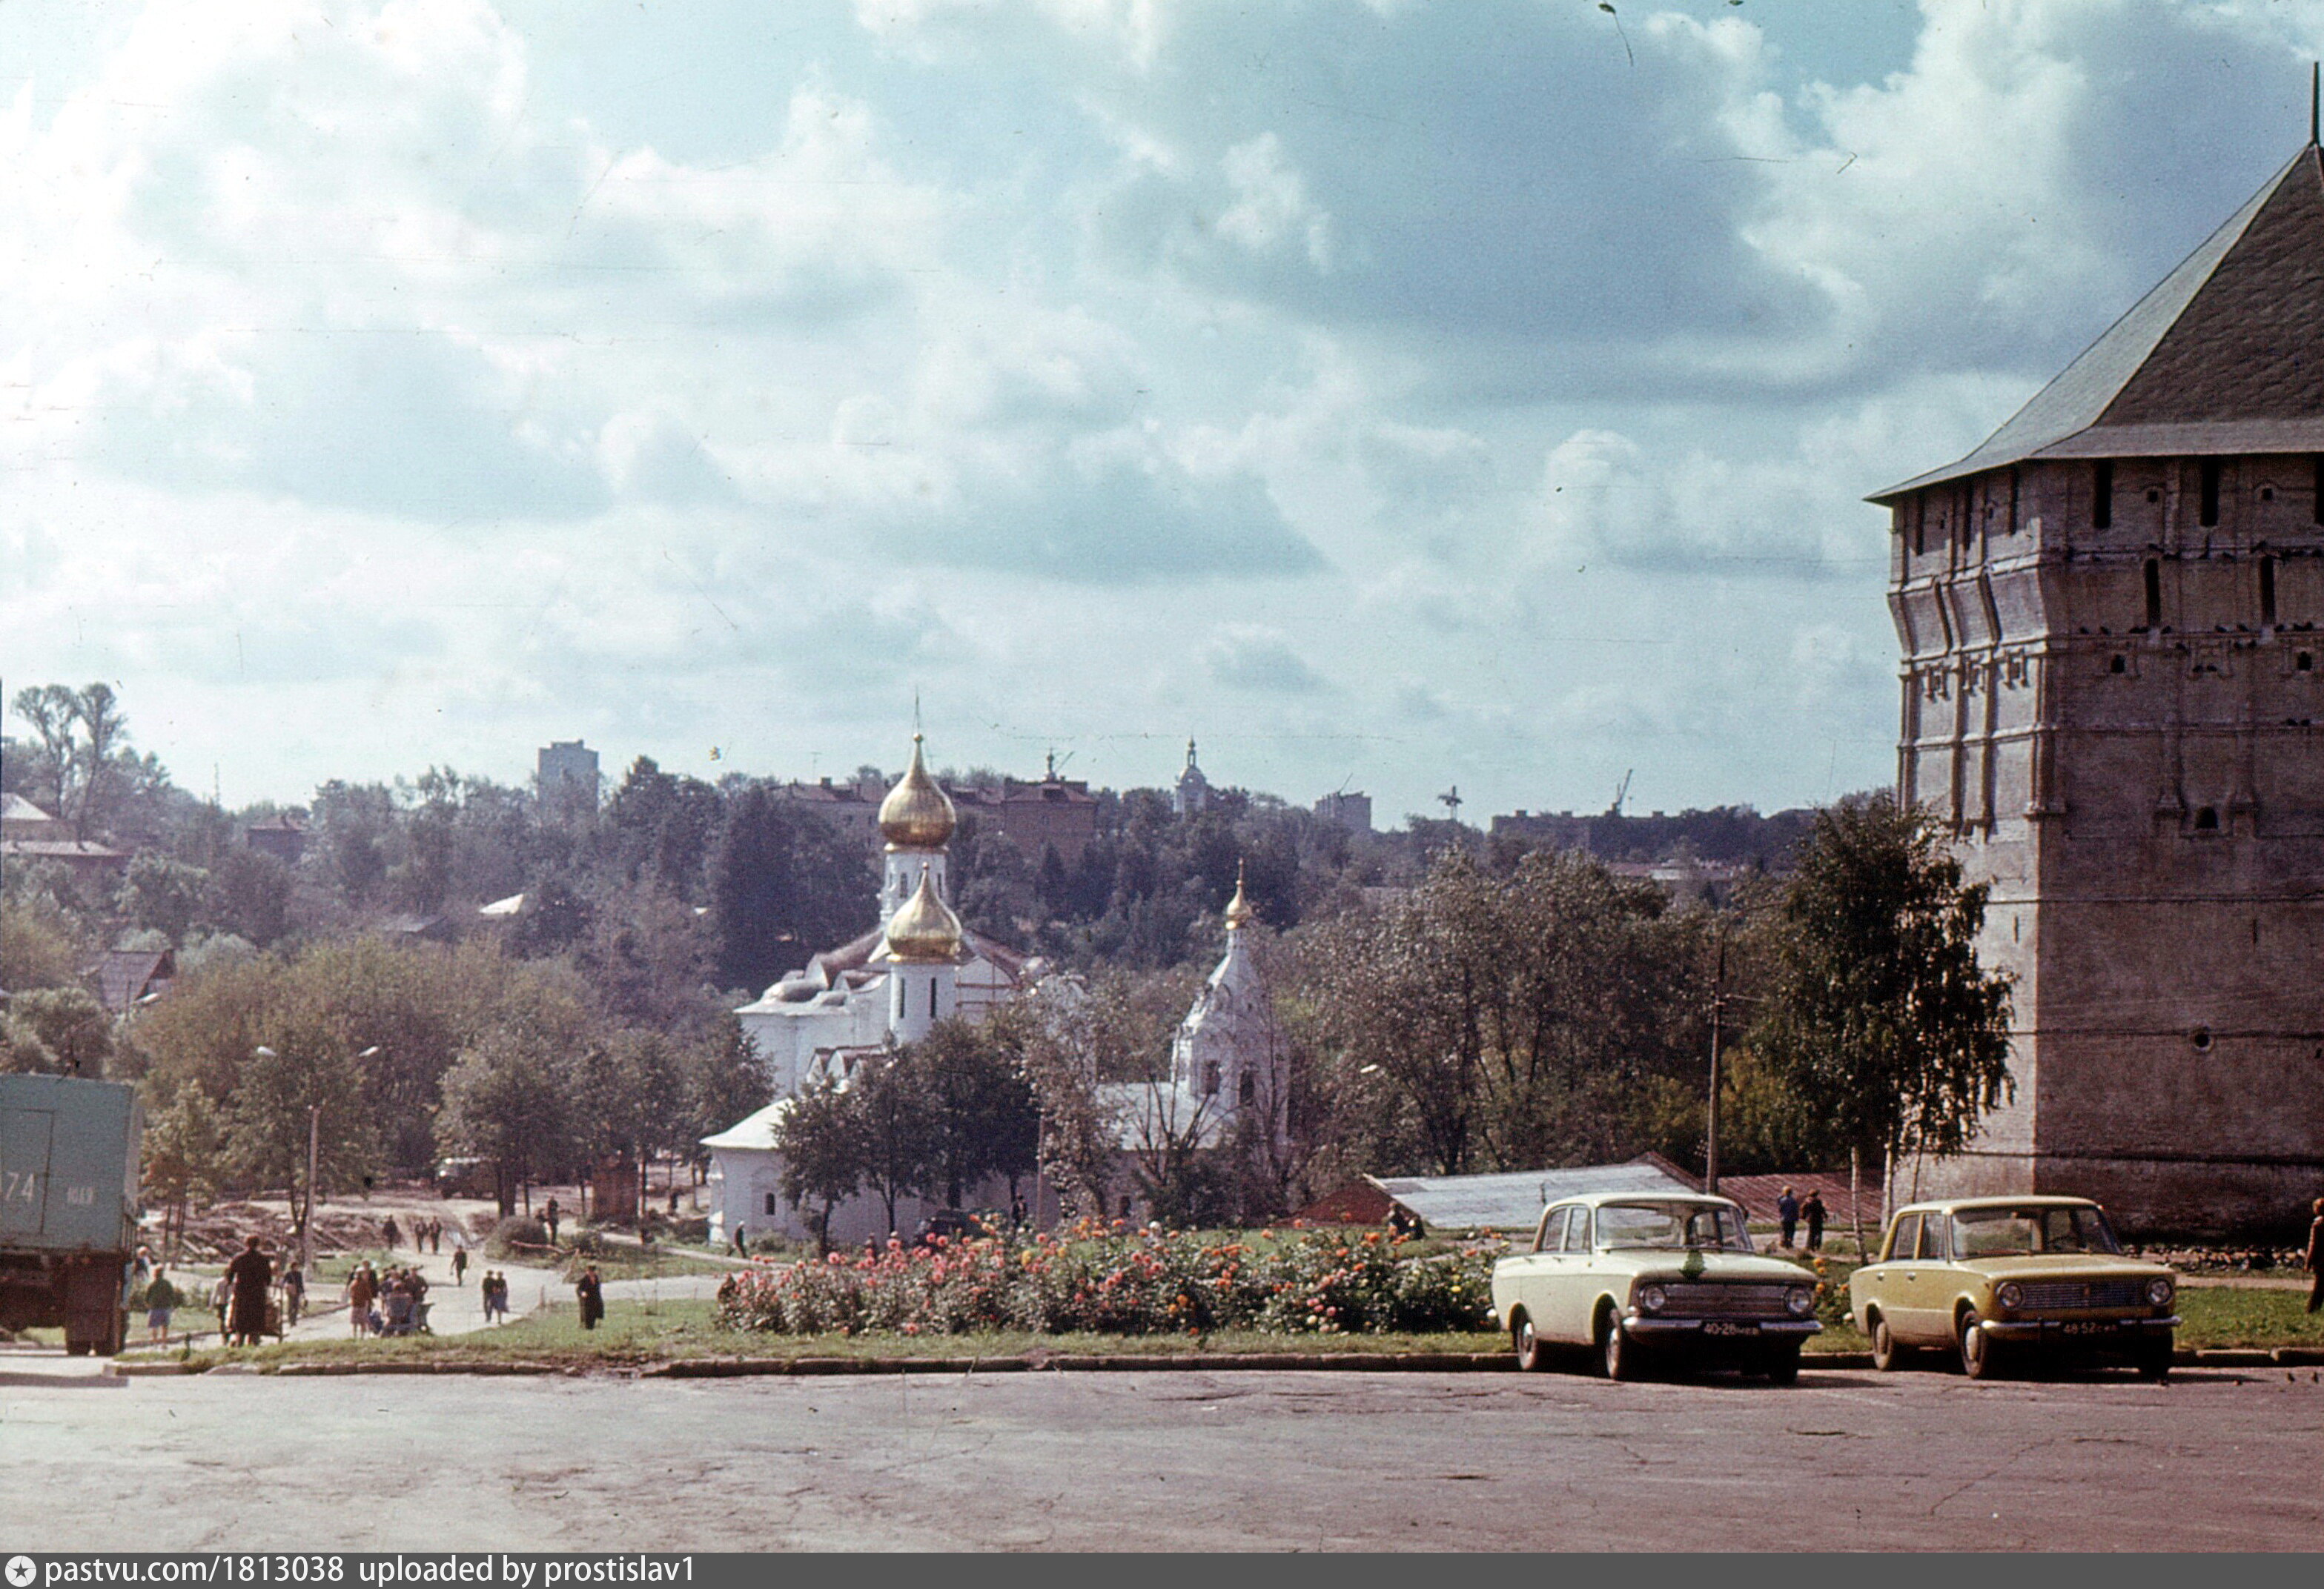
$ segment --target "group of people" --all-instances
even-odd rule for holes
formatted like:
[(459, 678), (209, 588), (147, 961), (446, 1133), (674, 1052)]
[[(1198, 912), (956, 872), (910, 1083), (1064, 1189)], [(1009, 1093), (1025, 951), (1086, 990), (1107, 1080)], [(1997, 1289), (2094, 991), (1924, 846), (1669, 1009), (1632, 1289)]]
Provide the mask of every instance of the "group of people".
[[(410, 1231), (412, 1247), (415, 1252), (441, 1254), (446, 1227), (443, 1219), (432, 1217), (423, 1220), (413, 1220)], [(384, 1220), (383, 1229), (384, 1245), (391, 1250), (400, 1245), (405, 1232), (391, 1214)], [(465, 1238), (456, 1225), (452, 1230), (455, 1249), (456, 1267), (465, 1267)]]
[(488, 1324), (506, 1322), (509, 1313), (509, 1282), (504, 1274), (495, 1270), (487, 1270), (480, 1278), (480, 1290), (484, 1314)]
[(1806, 1226), (1805, 1251), (1812, 1253), (1819, 1252), (1822, 1245), (1827, 1210), (1819, 1189), (1812, 1188), (1804, 1201), (1798, 1198), (1793, 1186), (1784, 1185), (1776, 1204), (1781, 1245), (1784, 1250), (1794, 1249), (1799, 1225), (1804, 1220)]
[(383, 1274), (364, 1260), (351, 1272), (344, 1291), (353, 1336), (397, 1336), (427, 1330), (425, 1299), (429, 1284), (416, 1266), (390, 1265)]

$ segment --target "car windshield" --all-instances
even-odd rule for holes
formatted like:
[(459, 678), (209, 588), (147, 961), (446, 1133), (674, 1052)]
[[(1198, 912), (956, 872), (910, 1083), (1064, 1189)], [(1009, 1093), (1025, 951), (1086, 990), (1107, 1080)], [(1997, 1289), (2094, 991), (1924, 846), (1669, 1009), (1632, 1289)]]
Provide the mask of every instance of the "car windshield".
[(1601, 1205), (1597, 1213), (1597, 1245), (1608, 1248), (1703, 1249), (1748, 1253), (1754, 1251), (1739, 1210), (1730, 1206), (1673, 1201)]
[(2102, 1211), (2094, 1206), (1963, 1208), (1951, 1215), (1952, 1247), (1957, 1260), (2046, 1254), (2119, 1254), (2119, 1245)]

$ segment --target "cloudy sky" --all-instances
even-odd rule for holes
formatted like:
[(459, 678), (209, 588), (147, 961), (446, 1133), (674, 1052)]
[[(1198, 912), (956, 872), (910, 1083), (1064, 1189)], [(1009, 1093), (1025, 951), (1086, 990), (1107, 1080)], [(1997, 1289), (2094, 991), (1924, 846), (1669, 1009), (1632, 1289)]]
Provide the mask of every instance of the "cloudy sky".
[(1031, 771), (1053, 747), (1074, 774), (1119, 786), (1167, 780), (1193, 732), (1212, 777), (1296, 798), (1363, 787), (1388, 822), (1457, 781), (1468, 812), (1602, 807), (1628, 767), (1634, 808), (1812, 802), (1890, 776), (1895, 690), (1882, 517), (1862, 494), (1966, 452), (2263, 182), (2305, 137), (2307, 60), (2324, 51), (2324, 4), (1589, 1), (799, 0), (95, 5), (0, 6), (0, 684), (113, 680), (141, 745), (231, 804), (441, 765), (514, 780), (552, 736), (690, 772), (827, 772), (900, 760), (917, 693), (937, 760)]

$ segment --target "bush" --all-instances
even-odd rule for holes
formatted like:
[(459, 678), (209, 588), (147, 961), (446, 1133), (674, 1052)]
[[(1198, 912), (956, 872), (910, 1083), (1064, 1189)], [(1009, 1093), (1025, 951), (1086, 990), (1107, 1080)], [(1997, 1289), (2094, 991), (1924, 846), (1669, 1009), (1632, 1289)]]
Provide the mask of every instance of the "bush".
[(1254, 1328), (1289, 1333), (1440, 1332), (1489, 1327), (1490, 1257), (1480, 1250), (1417, 1260), (1404, 1255), (1405, 1240), (1373, 1233), (1314, 1233), (1258, 1244), (1181, 1234), (1128, 1234), (1085, 1225), (1065, 1237), (976, 1237), (923, 1248), (893, 1245), (876, 1256), (836, 1253), (780, 1271), (733, 1273), (720, 1283), (715, 1318), (722, 1327), (788, 1334), (966, 1334), (982, 1330), (1056, 1334), (1205, 1334), (1222, 1328)]
[(486, 1255), (494, 1261), (519, 1262), (539, 1258), (550, 1251), (552, 1245), (545, 1224), (538, 1218), (520, 1216), (503, 1217), (493, 1228), (486, 1241)]

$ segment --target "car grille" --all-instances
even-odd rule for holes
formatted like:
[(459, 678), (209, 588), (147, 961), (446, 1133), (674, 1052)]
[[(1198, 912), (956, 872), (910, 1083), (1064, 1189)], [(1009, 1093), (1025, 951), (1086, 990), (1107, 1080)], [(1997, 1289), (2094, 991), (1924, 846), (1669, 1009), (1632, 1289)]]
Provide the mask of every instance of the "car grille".
[(2145, 1306), (2145, 1282), (2134, 1278), (2085, 1281), (2036, 1281), (2018, 1282), (2022, 1296), (2019, 1309), (2122, 1309)]
[(1665, 1315), (1714, 1318), (1749, 1318), (1784, 1317), (1787, 1313), (1785, 1299), (1792, 1287), (1779, 1283), (1709, 1282), (1675, 1282), (1664, 1285), (1667, 1300), (1661, 1312)]

